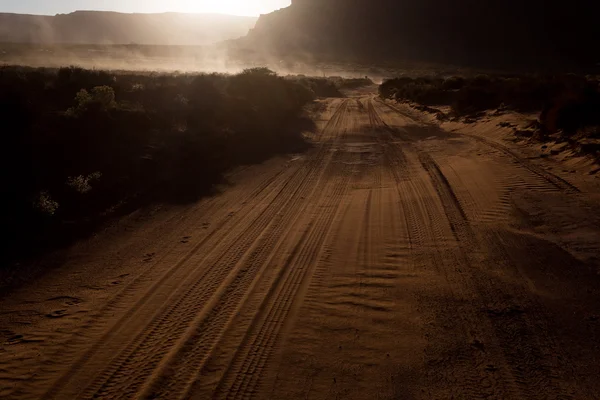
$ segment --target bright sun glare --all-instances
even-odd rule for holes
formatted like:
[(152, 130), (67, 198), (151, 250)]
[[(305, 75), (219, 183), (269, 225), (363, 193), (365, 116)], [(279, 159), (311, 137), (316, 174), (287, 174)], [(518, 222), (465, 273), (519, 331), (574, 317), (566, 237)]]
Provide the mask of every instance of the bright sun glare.
[(211, 12), (218, 13), (240, 15), (258, 15), (262, 13), (267, 13), (271, 11), (275, 8), (283, 7), (289, 5), (289, 1), (275, 0), (216, 0), (218, 1), (210, 0), (199, 1), (197, 0), (175, 0), (173, 6), (177, 6), (179, 12), (192, 13)]
[(60, 13), (69, 13), (79, 10), (115, 11), (129, 13), (157, 13), (170, 12), (193, 13), (215, 13), (248, 16), (257, 16), (261, 14), (269, 13), (277, 9), (289, 6), (292, 0), (67, 0), (61, 1), (35, 0), (23, 0), (19, 1), (5, 0), (0, 0), (0, 12), (52, 15)]

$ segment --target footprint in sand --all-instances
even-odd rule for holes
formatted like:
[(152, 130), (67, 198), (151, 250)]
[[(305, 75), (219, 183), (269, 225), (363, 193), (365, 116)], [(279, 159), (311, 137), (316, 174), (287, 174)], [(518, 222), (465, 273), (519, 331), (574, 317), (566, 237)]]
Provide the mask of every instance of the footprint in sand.
[(12, 345), (32, 343), (39, 343), (44, 341), (44, 338), (39, 336), (29, 336), (27, 337), (23, 336), (25, 335), (12, 333), (10, 336), (5, 339), (5, 341), (1, 342), (0, 343), (1, 344), (8, 345)]
[(103, 287), (96, 285), (83, 285), (82, 288), (94, 291), (98, 291), (103, 290)]
[(73, 307), (77, 307), (84, 302), (81, 298), (69, 296), (58, 296), (46, 300), (47, 302), (52, 303), (50, 306), (51, 310), (49, 313), (45, 314), (46, 318), (56, 319), (65, 317), (71, 313), (67, 312)]
[(122, 274), (117, 277), (117, 280), (111, 282), (110, 284), (114, 286), (117, 285), (119, 285), (124, 282), (122, 281), (129, 276), (131, 275), (129, 274)]
[(58, 301), (64, 303), (65, 305), (72, 306), (78, 305), (82, 303), (84, 301), (81, 299), (76, 297), (66, 296), (58, 296), (60, 297), (56, 297), (48, 299), (47, 301)]
[(48, 318), (59, 319), (57, 318), (62, 318), (68, 315), (66, 309), (61, 309), (59, 310), (55, 310), (46, 315)]
[(149, 262), (153, 260), (156, 253), (146, 253), (143, 260), (145, 262)]
[(182, 238), (181, 243), (185, 243), (183, 244), (189, 243), (189, 242), (191, 238), (191, 236), (186, 236)]
[(21, 343), (24, 341), (24, 336), (19, 334), (15, 335), (14, 335), (7, 339), (6, 344), (9, 345), (13, 345)]

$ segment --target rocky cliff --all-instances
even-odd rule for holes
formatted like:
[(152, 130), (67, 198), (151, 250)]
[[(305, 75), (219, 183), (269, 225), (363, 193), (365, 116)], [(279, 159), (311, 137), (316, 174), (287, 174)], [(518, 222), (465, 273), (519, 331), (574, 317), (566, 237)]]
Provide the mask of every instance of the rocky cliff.
[(171, 45), (201, 45), (244, 36), (256, 24), (256, 18), (208, 14), (182, 14), (174, 13), (152, 14), (126, 14), (111, 12), (79, 11), (74, 13), (51, 16), (44, 16), (9, 14), (0, 14), (0, 42), (26, 43), (63, 44), (132, 44)]
[(600, 25), (597, 20), (600, 10), (599, 2), (588, 0), (572, 0), (567, 3), (549, 2), (545, 0), (502, 0), (457, 0), (453, 2), (438, 0), (294, 0), (290, 7), (261, 17), (248, 39), (254, 46), (284, 55), (300, 52), (375, 61), (397, 59), (407, 59), (484, 66), (542, 66), (557, 63), (567, 65), (592, 65), (600, 61), (600, 53), (595, 48), (600, 38)]

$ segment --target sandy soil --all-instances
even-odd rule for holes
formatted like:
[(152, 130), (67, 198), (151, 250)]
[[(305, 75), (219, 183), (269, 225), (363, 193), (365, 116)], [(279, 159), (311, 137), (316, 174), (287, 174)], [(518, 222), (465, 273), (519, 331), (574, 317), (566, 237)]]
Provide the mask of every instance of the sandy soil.
[(125, 218), (114, 228), (72, 248), (63, 265), (0, 301), (0, 397), (20, 399), (156, 398), (175, 399), (595, 399), (600, 391), (600, 279), (599, 275), (600, 215), (595, 188), (576, 175), (560, 176), (541, 164), (545, 159), (530, 159), (499, 137), (455, 126), (445, 130), (414, 113), (378, 101), (374, 94), (364, 93), (344, 99), (325, 99), (313, 150), (305, 154), (276, 159), (235, 173), (223, 193), (190, 206), (165, 208)]

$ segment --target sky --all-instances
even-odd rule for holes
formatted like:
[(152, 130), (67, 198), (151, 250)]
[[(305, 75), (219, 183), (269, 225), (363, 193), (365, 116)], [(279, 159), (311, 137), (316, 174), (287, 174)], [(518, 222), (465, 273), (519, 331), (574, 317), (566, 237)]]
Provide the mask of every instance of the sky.
[(182, 12), (187, 13), (219, 13), (237, 15), (256, 16), (276, 10), (290, 5), (291, 0), (169, 0), (47, 0), (0, 0), (0, 12), (48, 15), (54, 15), (60, 13), (68, 13), (78, 10), (91, 10), (114, 11), (132, 13)]

